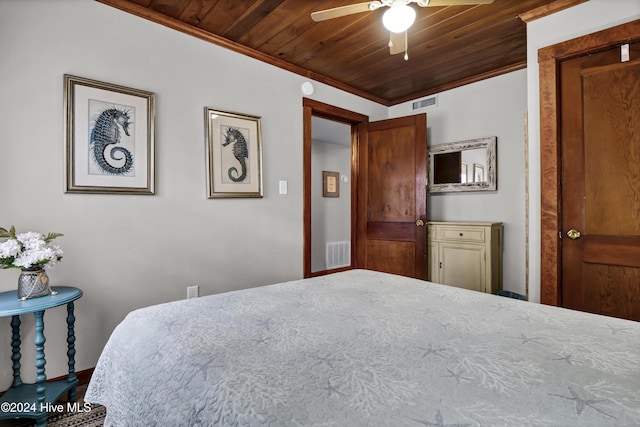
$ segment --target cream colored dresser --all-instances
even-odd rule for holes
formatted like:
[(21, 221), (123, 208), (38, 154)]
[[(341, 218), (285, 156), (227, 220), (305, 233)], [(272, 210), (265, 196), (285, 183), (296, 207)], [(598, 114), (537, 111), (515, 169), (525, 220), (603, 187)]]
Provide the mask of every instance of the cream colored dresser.
[(502, 223), (468, 222), (447, 222), (429, 221), (427, 225), (428, 229), (428, 281), (494, 294), (502, 289)]

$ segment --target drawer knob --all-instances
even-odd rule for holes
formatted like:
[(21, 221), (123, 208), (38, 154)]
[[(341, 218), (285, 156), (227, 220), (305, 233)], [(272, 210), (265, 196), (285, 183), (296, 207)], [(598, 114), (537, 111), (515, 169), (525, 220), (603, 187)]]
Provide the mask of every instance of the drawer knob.
[(463, 233), (459, 233), (459, 234), (462, 238), (463, 234)]

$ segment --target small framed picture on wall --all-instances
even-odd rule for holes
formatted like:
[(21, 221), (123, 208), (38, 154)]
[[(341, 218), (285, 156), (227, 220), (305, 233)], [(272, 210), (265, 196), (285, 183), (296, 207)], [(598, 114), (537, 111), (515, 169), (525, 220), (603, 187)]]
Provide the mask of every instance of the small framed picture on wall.
[(340, 181), (339, 172), (323, 171), (323, 197), (340, 197), (339, 188), (339, 183)]

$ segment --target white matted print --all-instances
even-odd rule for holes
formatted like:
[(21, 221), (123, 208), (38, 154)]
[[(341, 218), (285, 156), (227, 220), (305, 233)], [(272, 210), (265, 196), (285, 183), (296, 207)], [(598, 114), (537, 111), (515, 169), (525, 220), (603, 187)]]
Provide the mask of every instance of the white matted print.
[(65, 75), (66, 169), (66, 192), (71, 193), (150, 194), (154, 194), (154, 119), (155, 97), (154, 93), (69, 75)]
[(257, 116), (220, 111), (205, 106), (205, 114), (207, 173), (207, 198), (248, 197), (263, 197), (262, 186), (261, 118)]

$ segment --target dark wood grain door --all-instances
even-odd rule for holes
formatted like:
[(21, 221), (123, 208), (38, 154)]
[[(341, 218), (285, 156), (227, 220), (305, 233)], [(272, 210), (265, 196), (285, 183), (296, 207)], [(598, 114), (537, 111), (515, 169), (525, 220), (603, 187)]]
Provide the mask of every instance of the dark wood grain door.
[(357, 264), (363, 268), (423, 279), (427, 278), (426, 247), (426, 169), (427, 159), (426, 114), (367, 123), (361, 126), (359, 151), (358, 242)]
[(621, 48), (616, 48), (561, 62), (561, 93), (562, 257), (561, 305), (568, 308), (640, 321), (640, 43), (631, 44), (631, 61), (621, 62)]

